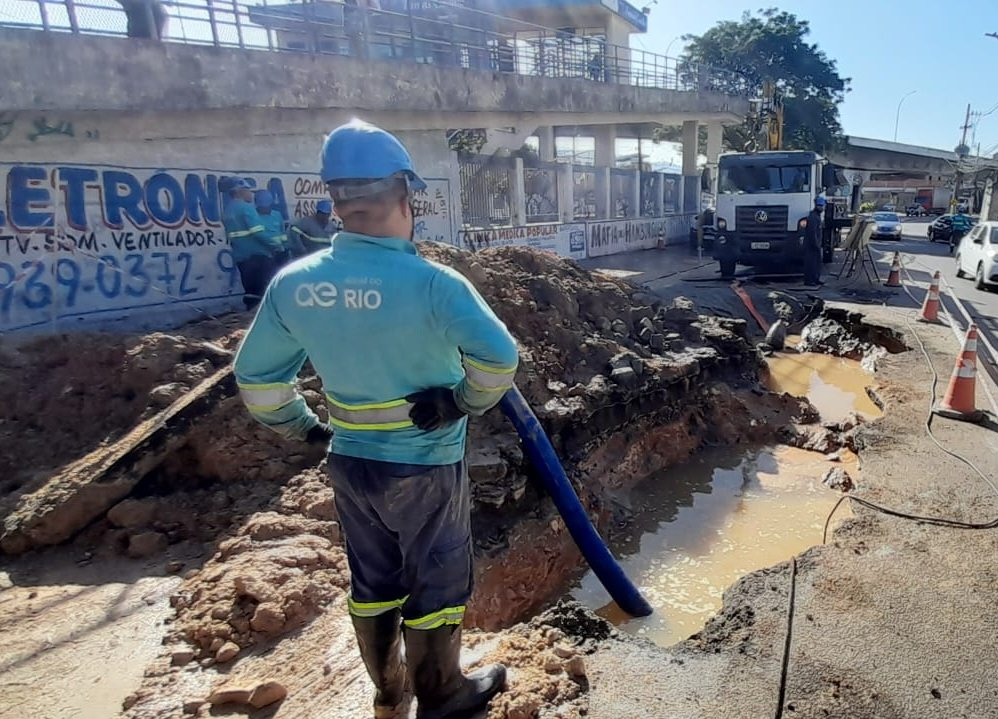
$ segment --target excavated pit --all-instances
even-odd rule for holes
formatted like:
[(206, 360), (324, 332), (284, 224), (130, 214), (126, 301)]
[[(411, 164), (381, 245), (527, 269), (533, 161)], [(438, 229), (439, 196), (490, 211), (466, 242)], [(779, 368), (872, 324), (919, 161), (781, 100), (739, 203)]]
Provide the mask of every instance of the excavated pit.
[[(871, 387), (876, 361), (885, 354), (908, 350), (895, 330), (866, 324), (860, 314), (826, 307), (783, 352), (771, 353), (759, 377), (764, 387), (779, 394), (806, 397), (818, 414), (819, 423), (789, 425), (781, 437), (786, 445), (713, 448), (660, 472), (615, 498), (623, 516), (611, 546), (629, 577), (636, 582), (656, 612), (648, 618), (631, 618), (619, 609), (591, 571), (572, 586), (567, 596), (627, 631), (666, 647), (696, 634), (721, 607), (724, 591), (747, 573), (778, 564), (822, 542), (826, 519), (841, 495), (861, 480), (857, 436), (862, 426), (882, 415), (882, 404)], [(835, 523), (849, 516), (847, 511), (838, 512)]]
[[(17, 400), (0, 408), (0, 475), (8, 478), (0, 503), (3, 519), (2, 550), (27, 558), (9, 563), (8, 581), (27, 597), (33, 583), (58, 584), (60, 579), (28, 568), (70, 551), (80, 566), (116, 566), (126, 558), (143, 565), (137, 575), (158, 579), (158, 600), (148, 603), (168, 614), (164, 627), (150, 629), (167, 647), (147, 669), (143, 687), (126, 697), (112, 697), (96, 710), (109, 717), (124, 698), (128, 717), (176, 717), (208, 711), (198, 691), (174, 692), (174, 683), (210, 681), (214, 664), (282, 671), (264, 658), (277, 651), (293, 669), (308, 632), (341, 634), (342, 604), (349, 578), (330, 491), (316, 449), (284, 441), (251, 422), (223, 372), (250, 317), (234, 316), (142, 337), (66, 336), (7, 348), (0, 352), (0, 389)], [(424, 245), (424, 254), (459, 269), (471, 279), (520, 341), (522, 362), (516, 381), (546, 428), (585, 506), (601, 530), (620, 522), (619, 494), (710, 446), (835, 443), (847, 429), (820, 427), (818, 414), (808, 401), (757, 386), (760, 359), (743, 320), (700, 315), (688, 299), (665, 302), (631, 285), (530, 249), (506, 248), (472, 255), (452, 248)], [(467, 615), (469, 625), (495, 631), (532, 616), (582, 573), (582, 559), (525, 461), (516, 436), (497, 411), (470, 425), (468, 458), (473, 494), (477, 589)], [(537, 628), (503, 645), (528, 676), (539, 666), (538, 678), (510, 696), (515, 705), (491, 716), (532, 716), (545, 704), (576, 701), (581, 683), (553, 678), (527, 649)], [(306, 399), (322, 414), (320, 385), (306, 370), (300, 382)], [(30, 668), (32, 652), (18, 664)]]

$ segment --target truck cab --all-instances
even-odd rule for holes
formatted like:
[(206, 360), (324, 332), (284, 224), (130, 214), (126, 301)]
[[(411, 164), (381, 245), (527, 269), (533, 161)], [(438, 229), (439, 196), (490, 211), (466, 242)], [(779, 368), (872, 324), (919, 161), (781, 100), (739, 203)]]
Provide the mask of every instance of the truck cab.
[(827, 162), (816, 153), (808, 151), (768, 151), (752, 153), (726, 153), (719, 156), (715, 225), (717, 232), (713, 256), (719, 261), (722, 275), (728, 277), (733, 275), (737, 264), (768, 267), (780, 270), (797, 268), (803, 264), (803, 234), (808, 215), (822, 189), (823, 171)]

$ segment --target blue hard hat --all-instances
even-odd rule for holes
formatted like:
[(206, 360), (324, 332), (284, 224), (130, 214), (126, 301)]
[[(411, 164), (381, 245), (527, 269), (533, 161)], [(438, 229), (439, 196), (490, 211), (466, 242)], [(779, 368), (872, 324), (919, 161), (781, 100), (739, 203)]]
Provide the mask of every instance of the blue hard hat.
[(330, 200), (319, 200), (316, 204), (316, 213), (328, 214), (332, 214), (332, 204)]
[(252, 189), (251, 185), (246, 179), (237, 177), (233, 177), (230, 182), (229, 189), (230, 192), (241, 189)]
[(384, 130), (368, 123), (356, 119), (333, 130), (325, 139), (320, 156), (321, 163), (320, 176), (324, 183), (342, 180), (379, 180), (400, 175), (407, 177), (410, 190), (421, 190), (426, 188), (426, 183), (416, 174), (410, 154), (395, 136)]
[(255, 192), (254, 200), (255, 198), (255, 207), (264, 209), (273, 206), (274, 200), (273, 194), (267, 190), (259, 190)]
[(827, 204), (826, 198), (822, 197), (823, 196), (818, 196), (815, 200), (815, 205), (819, 207), (823, 207)]

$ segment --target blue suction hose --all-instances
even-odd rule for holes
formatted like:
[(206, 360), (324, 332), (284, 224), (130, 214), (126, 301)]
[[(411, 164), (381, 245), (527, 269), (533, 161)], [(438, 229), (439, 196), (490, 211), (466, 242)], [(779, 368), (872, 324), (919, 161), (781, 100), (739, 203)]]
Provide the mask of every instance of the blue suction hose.
[(571, 484), (546, 434), (534, 413), (518, 388), (514, 386), (504, 396), (500, 403), (501, 410), (514, 426), (531, 461), (537, 470), (574, 540), (590, 566), (616, 603), (628, 614), (637, 617), (651, 615), (652, 608), (617, 563), (591, 522)]

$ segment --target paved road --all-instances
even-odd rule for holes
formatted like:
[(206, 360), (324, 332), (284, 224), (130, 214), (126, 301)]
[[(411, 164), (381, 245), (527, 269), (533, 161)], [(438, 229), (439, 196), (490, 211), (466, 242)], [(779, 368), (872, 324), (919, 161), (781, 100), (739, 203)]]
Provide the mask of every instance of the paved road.
[(949, 252), (948, 245), (942, 242), (930, 243), (926, 238), (927, 219), (907, 218), (904, 223), (903, 239), (899, 241), (880, 241), (873, 243), (876, 249), (886, 252), (900, 250), (905, 257), (905, 265), (918, 281), (927, 283), (933, 271), (938, 270), (983, 331), (987, 333), (992, 344), (998, 347), (998, 292), (976, 290), (971, 279), (958, 279), (955, 273), (955, 262)]

